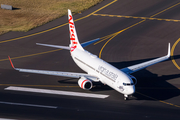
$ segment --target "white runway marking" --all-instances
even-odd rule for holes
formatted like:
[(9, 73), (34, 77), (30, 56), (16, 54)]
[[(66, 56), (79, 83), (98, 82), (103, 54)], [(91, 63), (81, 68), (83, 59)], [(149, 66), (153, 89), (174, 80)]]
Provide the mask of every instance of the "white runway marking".
[(53, 106), (48, 106), (42, 105), (28, 104), (20, 103), (6, 102), (0, 101), (0, 104), (4, 104), (13, 105), (23, 106), (36, 107), (47, 108), (51, 108), (55, 109), (59, 107)]
[(26, 92), (42, 93), (50, 94), (61, 95), (73, 96), (84, 97), (99, 98), (103, 99), (109, 97), (109, 95), (95, 94), (86, 93), (74, 92), (63, 91), (53, 90), (41, 89), (33, 88), (19, 87), (10, 86), (10, 87), (5, 88), (5, 90), (21, 91)]
[(0, 120), (15, 120), (17, 119), (12, 119), (4, 118), (0, 118)]
[(4, 118), (0, 118), (0, 120), (17, 120), (15, 119), (10, 119)]

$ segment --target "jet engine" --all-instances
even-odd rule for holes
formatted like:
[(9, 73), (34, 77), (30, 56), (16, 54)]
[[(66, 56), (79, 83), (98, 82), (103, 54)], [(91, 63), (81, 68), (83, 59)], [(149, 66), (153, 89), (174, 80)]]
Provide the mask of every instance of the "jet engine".
[(91, 89), (93, 85), (91, 81), (84, 77), (83, 77), (78, 80), (78, 84), (82, 89), (89, 90)]
[(137, 84), (137, 80), (134, 76), (130, 75), (130, 76), (133, 81), (135, 86)]

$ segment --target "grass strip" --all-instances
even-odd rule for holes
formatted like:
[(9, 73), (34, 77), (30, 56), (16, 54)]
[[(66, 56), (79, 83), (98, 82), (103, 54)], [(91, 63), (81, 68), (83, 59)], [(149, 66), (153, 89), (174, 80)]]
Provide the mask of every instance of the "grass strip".
[(67, 15), (67, 9), (70, 9), (73, 13), (74, 14), (79, 13), (99, 3), (104, 0), (0, 0), (0, 4), (12, 5), (15, 9), (13, 10), (8, 10), (0, 9), (0, 35), (7, 32), (12, 31), (21, 31), (26, 32), (34, 28), (42, 25), (48, 22), (63, 16), (66, 15)]

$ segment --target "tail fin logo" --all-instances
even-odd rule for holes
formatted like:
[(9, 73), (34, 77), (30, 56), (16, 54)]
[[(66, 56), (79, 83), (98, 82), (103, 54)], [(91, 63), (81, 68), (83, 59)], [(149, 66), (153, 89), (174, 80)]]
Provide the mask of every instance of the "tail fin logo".
[(70, 33), (71, 47), (71, 52), (74, 51), (75, 48), (77, 48), (77, 44), (79, 43), (76, 42), (76, 38), (74, 29), (75, 29), (73, 21), (72, 15), (69, 15), (69, 21)]

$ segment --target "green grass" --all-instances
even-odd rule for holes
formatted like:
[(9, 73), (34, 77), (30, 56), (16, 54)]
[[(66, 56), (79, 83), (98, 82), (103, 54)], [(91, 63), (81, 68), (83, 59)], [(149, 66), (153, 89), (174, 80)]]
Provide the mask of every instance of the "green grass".
[(9, 31), (27, 31), (32, 29), (38, 26), (42, 25), (46, 23), (62, 16), (67, 15), (67, 9), (70, 9), (73, 13), (77, 13), (85, 10), (99, 3), (104, 0), (0, 0), (0, 4), (4, 4), (11, 5), (16, 8), (20, 8), (16, 10), (8, 10), (0, 9), (0, 35)]

